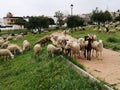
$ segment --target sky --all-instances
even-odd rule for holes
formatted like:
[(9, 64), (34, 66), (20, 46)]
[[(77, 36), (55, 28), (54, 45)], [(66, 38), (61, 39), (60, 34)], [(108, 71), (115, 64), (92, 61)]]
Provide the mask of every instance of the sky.
[(49, 16), (54, 16), (54, 14), (56, 11), (60, 11), (64, 13), (65, 14), (70, 14), (71, 12), (71, 10), (70, 5), (73, 4), (73, 14), (76, 15), (89, 13), (97, 7), (98, 7), (99, 10), (103, 10), (103, 11), (107, 9), (107, 10), (112, 11), (118, 11), (116, 10), (120, 9), (120, 0), (0, 0), (0, 18), (5, 17), (8, 12), (10, 12), (15, 16), (38, 16), (42, 15)]

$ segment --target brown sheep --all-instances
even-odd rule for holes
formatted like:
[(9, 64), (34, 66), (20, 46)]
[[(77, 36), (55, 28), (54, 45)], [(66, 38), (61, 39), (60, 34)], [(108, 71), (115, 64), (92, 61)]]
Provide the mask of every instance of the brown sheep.
[(37, 41), (35, 44), (42, 44), (40, 45), (47, 43), (45, 42), (50, 41), (51, 37), (48, 35), (45, 36)]

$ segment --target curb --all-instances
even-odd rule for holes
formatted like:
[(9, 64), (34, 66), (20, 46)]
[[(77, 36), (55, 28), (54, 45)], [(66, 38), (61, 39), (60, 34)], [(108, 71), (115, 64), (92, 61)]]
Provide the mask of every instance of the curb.
[[(68, 64), (72, 65), (72, 66), (77, 72), (78, 73), (84, 77), (89, 77), (89, 79), (93, 81), (97, 81), (99, 84), (100, 82), (101, 81), (97, 79), (87, 72), (82, 69), (76, 65), (72, 63), (72, 62), (65, 58), (61, 55), (60, 55), (63, 59), (67, 61)], [(114, 89), (105, 84), (104, 85), (105, 90), (114, 90)]]

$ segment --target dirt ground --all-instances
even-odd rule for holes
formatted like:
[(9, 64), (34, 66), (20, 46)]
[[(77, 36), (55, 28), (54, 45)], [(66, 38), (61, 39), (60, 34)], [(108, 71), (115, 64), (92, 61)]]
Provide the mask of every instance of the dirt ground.
[[(93, 57), (91, 61), (87, 60), (77, 59), (78, 62), (85, 66), (86, 70), (95, 77), (105, 81), (106, 82), (110, 84), (115, 84), (115, 87), (119, 89), (120, 90), (120, 53), (109, 49), (105, 49), (104, 47), (102, 55), (102, 60), (99, 60), (95, 58), (94, 59)], [(58, 32), (53, 34), (56, 34), (54, 35), (62, 36), (62, 33)], [(71, 37), (67, 35), (66, 35), (66, 37)]]
[(100, 60), (94, 58), (93, 60), (93, 57), (91, 61), (78, 59), (77, 61), (82, 64), (86, 67), (87, 71), (88, 72), (97, 78), (98, 78), (105, 81), (106, 82), (110, 84), (116, 84), (116, 88), (118, 88), (120, 90), (120, 53), (118, 52), (113, 51), (108, 49), (103, 49), (103, 54), (102, 58), (104, 59)]

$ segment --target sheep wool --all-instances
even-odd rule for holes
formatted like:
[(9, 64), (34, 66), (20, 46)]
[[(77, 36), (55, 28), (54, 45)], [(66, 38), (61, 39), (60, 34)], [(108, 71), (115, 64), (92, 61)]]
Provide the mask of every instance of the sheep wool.
[(0, 49), (0, 56), (2, 56), (6, 57), (7, 60), (7, 57), (11, 57), (12, 60), (14, 57), (14, 56), (10, 51), (9, 49)]
[(34, 51), (34, 55), (35, 57), (39, 55), (41, 47), (41, 45), (40, 44), (36, 44), (33, 49)]
[(51, 44), (50, 43), (47, 47), (47, 50), (50, 55), (52, 55), (53, 58), (54, 56), (54, 54), (63, 50), (60, 48), (58, 48)]

